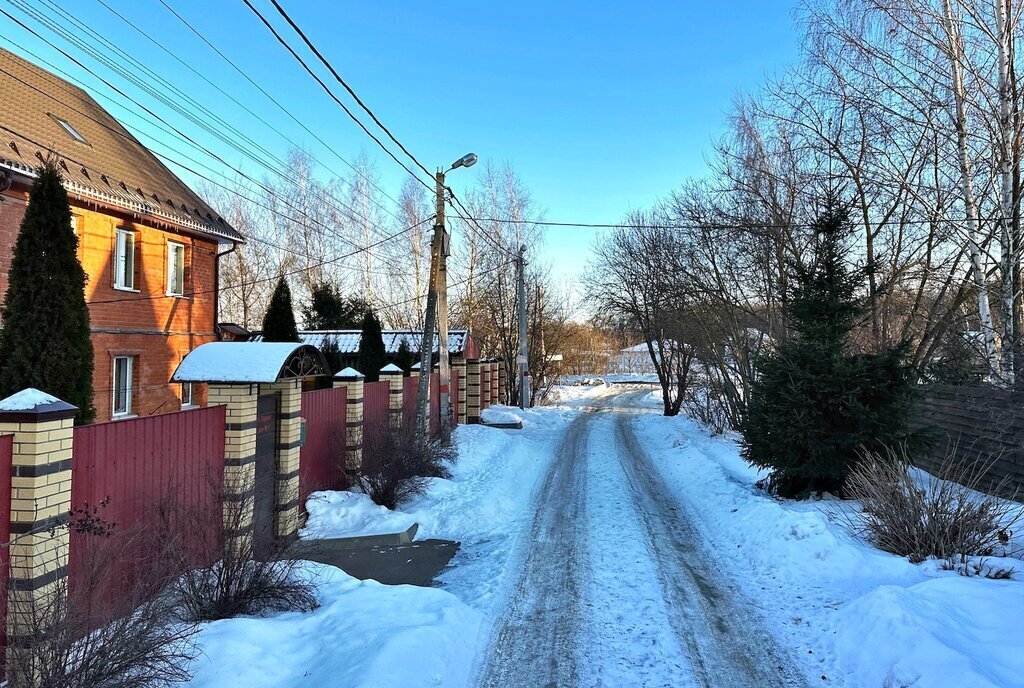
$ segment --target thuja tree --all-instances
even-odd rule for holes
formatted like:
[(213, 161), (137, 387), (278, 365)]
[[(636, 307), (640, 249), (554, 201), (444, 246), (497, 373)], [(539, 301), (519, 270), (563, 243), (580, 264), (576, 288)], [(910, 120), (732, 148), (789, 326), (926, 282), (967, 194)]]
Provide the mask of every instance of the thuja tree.
[(378, 382), (379, 370), (387, 364), (387, 357), (382, 335), (382, 325), (373, 310), (367, 310), (361, 324), (361, 335), (357, 358), (357, 369), (364, 375), (367, 382)]
[(8, 275), (8, 287), (0, 314), (0, 396), (6, 396), (32, 386), (78, 406), (77, 424), (90, 423), (94, 417), (92, 384), (94, 361), (85, 291), (86, 275), (77, 257), (77, 239), (72, 228), (69, 201), (56, 165), (47, 161), (42, 167), (29, 192), (29, 201), (14, 248)]
[(283, 275), (279, 280), (273, 293), (262, 324), (263, 342), (298, 342), (299, 340), (293, 309), (290, 289)]
[(360, 327), (363, 316), (369, 308), (369, 304), (365, 301), (356, 297), (345, 297), (335, 285), (328, 283), (321, 283), (313, 287), (309, 303), (302, 308), (303, 319), (307, 329), (318, 330), (356, 329)]
[(406, 339), (403, 338), (400, 344), (395, 357), (395, 364), (402, 369), (406, 377), (410, 374), (412, 367), (415, 363), (414, 357)]
[(758, 361), (747, 412), (741, 428), (744, 438), (744, 456), (750, 463), (770, 471), (766, 486), (783, 497), (803, 497), (822, 492), (838, 492), (863, 451), (875, 451), (916, 440), (906, 427), (912, 393), (909, 371), (903, 361), (907, 349), (903, 345), (872, 354), (854, 352), (851, 334), (866, 311), (856, 296), (866, 277), (866, 268), (850, 268), (842, 258), (847, 252), (845, 243), (852, 231), (847, 208), (830, 195), (815, 225), (816, 244), (809, 264), (791, 264), (791, 288), (783, 311), (792, 336), (779, 344), (774, 352)]

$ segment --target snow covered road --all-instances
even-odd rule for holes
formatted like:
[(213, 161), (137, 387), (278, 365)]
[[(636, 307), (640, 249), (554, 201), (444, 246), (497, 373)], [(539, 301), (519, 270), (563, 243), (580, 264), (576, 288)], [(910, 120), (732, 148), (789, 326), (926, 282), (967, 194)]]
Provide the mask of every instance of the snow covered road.
[(495, 625), (479, 678), (480, 686), (583, 686), (606, 685), (655, 686), (797, 686), (805, 684), (789, 667), (794, 666), (746, 603), (730, 585), (717, 560), (708, 555), (690, 521), (689, 509), (674, 500), (630, 426), (631, 415), (651, 412), (640, 401), (643, 391), (592, 400), (595, 406), (582, 412), (566, 431), (537, 496), (533, 516), (517, 540), (508, 565), (518, 574), (505, 608)]

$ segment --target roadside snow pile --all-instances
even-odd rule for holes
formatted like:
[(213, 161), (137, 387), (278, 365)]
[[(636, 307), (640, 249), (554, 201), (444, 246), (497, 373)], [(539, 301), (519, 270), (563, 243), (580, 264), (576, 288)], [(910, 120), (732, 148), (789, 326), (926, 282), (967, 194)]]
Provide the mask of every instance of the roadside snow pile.
[(548, 390), (543, 400), (544, 406), (565, 406), (580, 405), (591, 399), (602, 397), (614, 393), (614, 388), (606, 384), (602, 383), (594, 386), (580, 385), (555, 385)]
[(469, 684), (481, 626), (481, 615), (444, 590), (406, 586), (387, 586), (371, 581), (360, 581), (333, 567), (308, 563), (301, 572), (316, 581), (321, 608), (309, 613), (287, 613), (268, 618), (235, 618), (206, 624), (197, 639), (202, 652), (194, 667), (193, 688), (222, 688), (226, 686), (258, 686), (266, 688), (305, 688), (311, 686), (336, 686), (376, 688), (421, 685), (462, 687)]
[(392, 511), (376, 504), (366, 494), (352, 489), (351, 491), (326, 491), (312, 493), (306, 501), (306, 508), (309, 515), (306, 525), (300, 532), (300, 537), (304, 539), (322, 539), (387, 534), (403, 532), (415, 523), (415, 519), (399, 511)]
[(510, 411), (507, 407), (499, 406), (492, 406), (481, 411), (481, 418), (484, 423), (516, 423), (520, 418), (514, 413)]
[(796, 502), (772, 499), (753, 485), (762, 475), (741, 459), (736, 441), (710, 438), (692, 420), (648, 415), (636, 418), (637, 430), (672, 491), (692, 510), (697, 523), (725, 561), (725, 567), (778, 630), (783, 642), (802, 649), (810, 663), (808, 676), (831, 685), (927, 688), (945, 686), (999, 687), (1024, 686), (1024, 656), (1020, 643), (1020, 618), (1024, 608), (1024, 562), (1017, 559), (990, 559), (994, 568), (1014, 567), (1013, 581), (967, 578), (943, 569), (938, 561), (918, 565), (875, 549), (851, 535), (834, 517), (838, 510), (858, 509), (857, 504), (835, 500)]

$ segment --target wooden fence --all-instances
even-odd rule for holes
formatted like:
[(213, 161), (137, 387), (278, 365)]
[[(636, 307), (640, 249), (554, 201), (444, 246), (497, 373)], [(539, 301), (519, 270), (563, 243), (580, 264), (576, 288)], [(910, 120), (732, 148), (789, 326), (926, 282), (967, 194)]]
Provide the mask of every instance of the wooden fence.
[(936, 474), (949, 453), (954, 454), (956, 462), (961, 464), (979, 461), (992, 464), (980, 487), (991, 492), (1003, 484), (1003, 494), (1024, 493), (1024, 393), (992, 387), (961, 387), (933, 385), (921, 388), (921, 396), (915, 416), (915, 425), (927, 431), (931, 440), (929, 448), (915, 457), (915, 461), (926, 470)]

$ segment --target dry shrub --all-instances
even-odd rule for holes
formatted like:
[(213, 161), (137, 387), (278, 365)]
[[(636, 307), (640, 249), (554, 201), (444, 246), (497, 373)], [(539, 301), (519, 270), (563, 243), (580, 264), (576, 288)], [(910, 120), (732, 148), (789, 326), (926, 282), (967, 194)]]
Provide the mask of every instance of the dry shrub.
[(168, 686), (189, 681), (188, 666), (197, 653), (192, 639), (198, 627), (180, 621), (176, 601), (168, 589), (176, 567), (174, 548), (139, 525), (128, 528), (109, 528), (104, 536), (92, 531), (79, 531), (76, 574), (73, 580), (64, 577), (30, 597), (16, 593), (9, 596), (8, 616), (22, 621), (27, 632), (10, 639), (15, 651), (8, 655), (7, 676), (13, 688), (142, 688)]
[(451, 478), (449, 467), (458, 456), (454, 445), (448, 445), (438, 440), (423, 442), (416, 440), (413, 432), (391, 432), (383, 430), (374, 433), (371, 441), (366, 444), (367, 452), (364, 456), (362, 472), (356, 479), (356, 484), (377, 504), (393, 510), (398, 504), (424, 492), (428, 477)]
[(276, 538), (267, 551), (256, 553), (252, 538), (230, 538), (229, 534), (241, 531), (250, 518), (252, 500), (240, 501), (222, 497), (224, 507), (213, 513), (192, 513), (193, 546), (198, 546), (201, 551), (217, 551), (221, 558), (208, 566), (188, 569), (178, 577), (175, 586), (184, 619), (191, 622), (216, 620), (240, 616), (289, 611), (310, 611), (319, 607), (313, 584), (297, 575), (298, 562), (288, 557), (286, 549), (291, 542)]
[(861, 502), (864, 512), (845, 516), (848, 525), (882, 550), (907, 557), (915, 563), (934, 556), (954, 563), (956, 557), (992, 556), (1008, 545), (1010, 529), (1024, 516), (1024, 506), (993, 495), (978, 494), (978, 489), (992, 462), (983, 461), (965, 462), (957, 460), (954, 450), (948, 452), (937, 475), (940, 480), (928, 480), (922, 487), (913, 480), (905, 450), (890, 450), (882, 454), (868, 451), (846, 480), (845, 491), (848, 496)]

